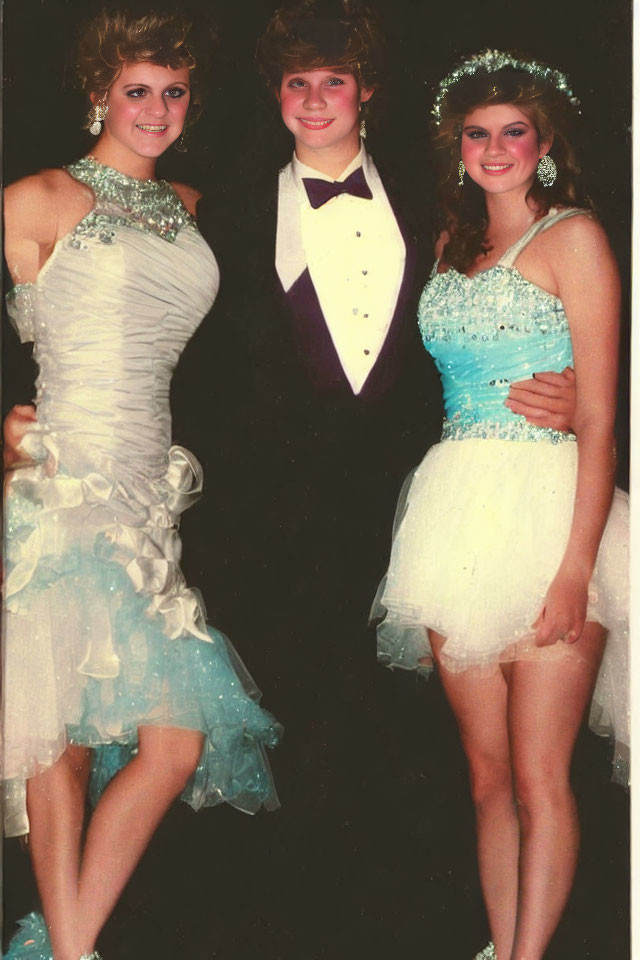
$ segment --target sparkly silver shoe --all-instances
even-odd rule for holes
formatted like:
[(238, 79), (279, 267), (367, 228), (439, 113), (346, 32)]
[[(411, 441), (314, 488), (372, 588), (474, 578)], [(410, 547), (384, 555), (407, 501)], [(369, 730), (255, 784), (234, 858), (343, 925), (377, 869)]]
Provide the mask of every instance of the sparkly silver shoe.
[(476, 954), (474, 960), (497, 960), (497, 956), (493, 942), (490, 942), (483, 950)]
[(98, 951), (94, 951), (89, 954), (83, 954), (78, 960), (102, 960), (102, 958)]

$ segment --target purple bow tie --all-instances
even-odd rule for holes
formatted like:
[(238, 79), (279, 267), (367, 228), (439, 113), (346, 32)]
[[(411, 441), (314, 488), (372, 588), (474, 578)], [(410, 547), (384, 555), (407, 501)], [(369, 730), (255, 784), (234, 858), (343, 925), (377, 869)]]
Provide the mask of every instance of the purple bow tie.
[(315, 210), (332, 198), (344, 194), (348, 194), (365, 199), (372, 199), (372, 193), (366, 181), (362, 167), (359, 167), (343, 181), (328, 181), (317, 178), (302, 178), (311, 205)]

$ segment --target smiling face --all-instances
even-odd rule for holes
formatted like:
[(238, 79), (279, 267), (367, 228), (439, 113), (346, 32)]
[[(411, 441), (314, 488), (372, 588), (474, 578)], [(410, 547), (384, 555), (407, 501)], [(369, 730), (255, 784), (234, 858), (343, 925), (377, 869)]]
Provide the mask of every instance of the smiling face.
[(516, 190), (526, 193), (532, 184), (539, 159), (549, 151), (552, 142), (540, 142), (536, 128), (529, 116), (512, 104), (496, 104), (476, 108), (465, 117), (462, 130), (461, 155), (468, 174), (487, 193), (505, 193)]
[[(147, 62), (124, 63), (122, 70), (108, 91), (106, 98), (108, 109), (101, 138), (101, 147), (108, 145), (119, 153), (132, 154), (142, 158), (154, 159), (162, 154), (180, 135), (183, 129), (190, 98), (190, 80), (188, 67), (175, 69)], [(102, 98), (93, 93), (91, 100), (95, 103)]]
[(360, 105), (371, 97), (373, 91), (361, 90), (354, 75), (346, 70), (322, 68), (308, 71), (283, 74), (278, 96), (283, 122), (295, 137), (296, 153), (301, 161), (320, 169), (328, 157), (334, 157), (339, 164), (344, 159), (344, 168), (356, 154), (360, 147), (359, 133)]

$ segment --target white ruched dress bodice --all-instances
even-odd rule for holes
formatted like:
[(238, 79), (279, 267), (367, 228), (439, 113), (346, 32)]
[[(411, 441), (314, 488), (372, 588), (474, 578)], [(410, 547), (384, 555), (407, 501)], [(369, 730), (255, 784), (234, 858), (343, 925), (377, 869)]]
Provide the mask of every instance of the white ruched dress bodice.
[(170, 242), (158, 243), (159, 235), (153, 227), (118, 225), (113, 204), (98, 200), (96, 207), (68, 236), (59, 241), (34, 284), (15, 287), (14, 306), (11, 310), (22, 340), (35, 340), (34, 355), (40, 370), (37, 385), (38, 420), (43, 437), (51, 437), (64, 459), (87, 449), (145, 477), (158, 478), (165, 472), (171, 436), (169, 389), (171, 376), (182, 349), (212, 305), (217, 291), (219, 276), (215, 258), (186, 212), (182, 210), (184, 225)]

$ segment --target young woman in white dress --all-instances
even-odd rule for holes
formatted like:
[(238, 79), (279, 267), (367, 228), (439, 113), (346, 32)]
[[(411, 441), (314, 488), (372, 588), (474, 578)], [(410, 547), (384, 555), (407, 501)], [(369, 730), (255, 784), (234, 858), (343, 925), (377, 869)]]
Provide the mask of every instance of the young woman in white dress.
[[(628, 506), (625, 494), (614, 492), (614, 435), (618, 349), (619, 279), (607, 238), (579, 187), (579, 169), (567, 134), (576, 104), (565, 75), (539, 64), (490, 50), (465, 62), (442, 81), (435, 107), (435, 143), (442, 167), (440, 194), (443, 229), (435, 248), (438, 261), (420, 302), (419, 323), (424, 345), (434, 358), (443, 380), (446, 416), (442, 439), (417, 468), (402, 499), (382, 601), (387, 614), (379, 629), (380, 659), (394, 666), (424, 668), (434, 660), (456, 718), (469, 764), (476, 816), (480, 875), (493, 941), (478, 957), (502, 960), (540, 960), (557, 925), (571, 888), (578, 850), (578, 819), (568, 774), (576, 736), (590, 699), (592, 727), (616, 735), (616, 777), (624, 780), (628, 727), (627, 670), (627, 574)], [(508, 385), (532, 369), (563, 369), (567, 364), (575, 367), (577, 391), (575, 435), (532, 425), (509, 410)]]
[[(200, 595), (187, 588), (179, 566), (178, 516), (202, 488), (202, 470), (192, 453), (172, 444), (168, 385), (180, 352), (213, 303), (218, 287), (218, 265), (194, 223), (196, 190), (156, 179), (156, 159), (181, 136), (194, 94), (194, 40), (189, 23), (177, 15), (104, 13), (86, 28), (80, 44), (79, 69), (91, 100), (90, 129), (97, 138), (91, 154), (62, 169), (46, 170), (12, 184), (5, 192), (5, 255), (15, 284), (8, 298), (9, 312), (23, 341), (33, 341), (38, 367), (36, 414), (22, 446), (31, 459), (8, 476), (7, 490), (4, 670), (4, 786), (11, 833), (30, 831), (30, 850), (45, 917), (30, 913), (10, 945), (8, 958), (71, 960), (97, 958), (97, 936), (171, 802), (180, 794), (196, 809), (225, 801), (248, 812), (278, 804), (263, 749), (278, 741), (279, 725), (258, 706), (259, 695), (224, 635), (207, 625)], [(85, 797), (91, 769), (94, 810), (84, 836)]]

